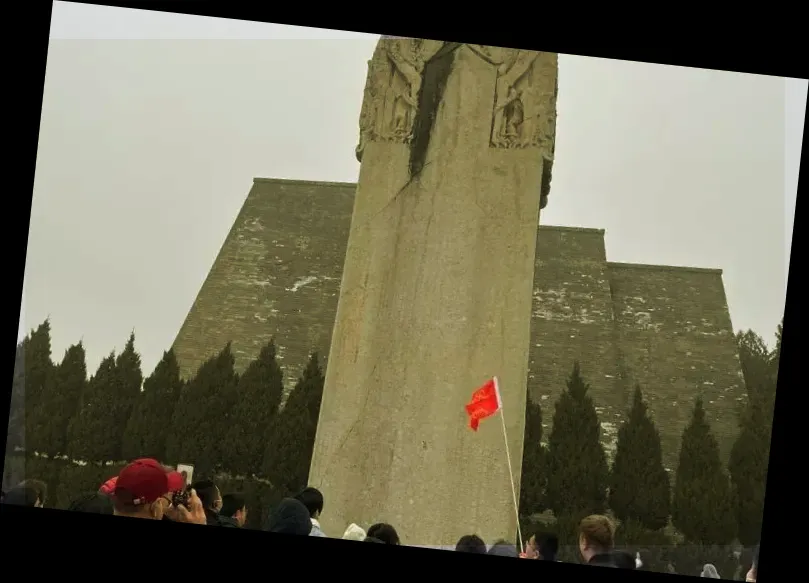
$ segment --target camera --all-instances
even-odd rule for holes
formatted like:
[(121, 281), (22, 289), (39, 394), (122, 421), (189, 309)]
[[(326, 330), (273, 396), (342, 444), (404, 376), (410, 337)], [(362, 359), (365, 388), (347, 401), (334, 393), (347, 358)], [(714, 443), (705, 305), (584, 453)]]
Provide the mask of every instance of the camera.
[(188, 507), (188, 502), (190, 498), (191, 490), (191, 486), (189, 485), (183, 489), (175, 492), (172, 497), (172, 504), (176, 509), (180, 506)]

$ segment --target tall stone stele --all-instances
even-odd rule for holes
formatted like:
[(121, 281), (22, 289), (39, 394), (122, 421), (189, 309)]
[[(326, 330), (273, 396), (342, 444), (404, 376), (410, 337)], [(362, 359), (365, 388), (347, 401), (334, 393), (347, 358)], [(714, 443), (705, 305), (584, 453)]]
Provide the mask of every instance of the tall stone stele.
[(479, 432), (470, 431), (464, 407), (474, 390), (492, 376), (499, 377), (515, 484), (520, 482), (535, 252), (539, 212), (547, 201), (555, 142), (557, 54), (456, 43), (382, 37), (370, 62), (360, 121), (360, 172), (309, 482), (323, 491), (326, 503), (321, 522), (326, 532), (336, 537), (353, 521), (366, 527), (378, 521), (395, 525), (405, 545), (453, 546), (462, 535), (476, 533), (488, 541), (516, 535), (516, 521), (501, 422), (496, 419), (482, 422)]

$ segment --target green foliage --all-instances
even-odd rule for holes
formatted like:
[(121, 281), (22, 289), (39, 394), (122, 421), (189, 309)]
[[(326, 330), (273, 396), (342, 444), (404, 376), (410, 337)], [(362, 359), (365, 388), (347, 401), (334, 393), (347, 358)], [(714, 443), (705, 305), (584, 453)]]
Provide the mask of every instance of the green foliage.
[(265, 449), (267, 445), (283, 394), (283, 373), (276, 359), (276, 350), (274, 342), (270, 341), (261, 351), (257, 359), (252, 362), (238, 381), (238, 398), (232, 412), (230, 425), (224, 440), (225, 449), (222, 459), (225, 469), (241, 476), (249, 476), (260, 473)]
[(42, 436), (49, 421), (44, 415), (42, 407), (47, 397), (53, 378), (54, 367), (51, 357), (51, 348), (50, 325), (49, 320), (45, 320), (39, 327), (32, 331), (26, 341), (23, 341), (24, 400), (25, 406), (24, 414), (25, 420), (25, 447), (27, 452), (33, 453), (37, 445), (42, 445), (43, 441)]
[(78, 414), (71, 420), (68, 430), (68, 450), (72, 458), (92, 462), (121, 461), (123, 436), (132, 410), (140, 395), (142, 376), (140, 365), (140, 357), (134, 349), (134, 335), (131, 335), (124, 349), (117, 358), (113, 352), (102, 361), (97, 372), (88, 382), (83, 396)]
[(129, 460), (141, 457), (149, 457), (162, 460), (166, 457), (166, 443), (176, 403), (180, 395), (183, 384), (180, 378), (178, 364), (173, 350), (168, 350), (163, 356), (153, 372), (143, 383), (143, 389), (129, 418), (123, 440), (122, 459)]
[(324, 377), (320, 367), (317, 354), (313, 354), (280, 413), (273, 427), (272, 436), (265, 451), (263, 466), (264, 473), (283, 495), (295, 493), (305, 487), (307, 483), (324, 384)]
[(36, 434), (37, 442), (31, 444), (34, 450), (53, 456), (65, 454), (67, 450), (67, 433), (69, 424), (79, 409), (80, 401), (87, 382), (87, 373), (84, 347), (81, 342), (68, 348), (61, 362), (52, 375), (52, 382), (48, 383), (48, 388), (39, 405), (39, 412), (46, 423), (41, 424)]
[(636, 521), (649, 530), (657, 530), (666, 526), (670, 512), (670, 483), (668, 475), (663, 465), (660, 435), (648, 413), (640, 388), (636, 387), (633, 404), (628, 417), (618, 432), (617, 449), (610, 478), (610, 492), (609, 505), (616, 517), (622, 521)]
[(528, 516), (544, 511), (543, 501), (547, 480), (547, 472), (545, 466), (545, 448), (541, 442), (542, 436), (542, 413), (540, 405), (533, 402), (529, 395), (526, 406), (525, 433), (521, 477), (519, 509), (521, 514)]
[(567, 390), (563, 392), (556, 404), (553, 427), (549, 440), (548, 463), (547, 505), (557, 516), (568, 515), (603, 513), (606, 506), (606, 491), (608, 472), (606, 456), (600, 441), (600, 425), (592, 399), (587, 393), (589, 387), (581, 377), (578, 361), (567, 384)]
[[(705, 564), (709, 563), (714, 565), (722, 579), (732, 579), (736, 573), (739, 565), (733, 554), (733, 548), (725, 545), (709, 545), (690, 543), (684, 543), (672, 549), (672, 561), (677, 573), (681, 575), (698, 577)], [(743, 581), (745, 573), (740, 573)]]
[(719, 448), (708, 423), (701, 399), (697, 399), (691, 421), (683, 433), (678, 470), (676, 477), (672, 505), (672, 521), (688, 542), (709, 545), (727, 545), (734, 539), (736, 531), (731, 498), (730, 483), (720, 461)]
[(124, 466), (120, 464), (105, 464), (91, 463), (84, 466), (80, 466), (66, 461), (54, 461), (55, 469), (58, 473), (59, 488), (54, 500), (54, 507), (67, 510), (72, 502), (85, 494), (98, 491), (101, 485), (109, 479), (117, 475)]
[(227, 416), (232, 406), (238, 379), (234, 371), (234, 357), (229, 343), (221, 352), (202, 364), (194, 378), (183, 387), (173, 415), (166, 447), (166, 459), (174, 463), (187, 463), (195, 465), (195, 476), (211, 475), (221, 462), (223, 450), (223, 437), (227, 431), (228, 421)]
[(115, 455), (115, 448), (113, 443), (107, 441), (108, 437), (104, 432), (109, 429), (106, 406), (116, 383), (115, 354), (112, 353), (102, 360), (97, 371), (89, 380), (82, 396), (78, 412), (70, 421), (68, 427), (68, 442), (67, 447), (69, 456), (74, 459), (95, 461), (106, 460)]
[(15, 362), (11, 394), (7, 429), (6, 454), (8, 456), (25, 447), (25, 385), (24, 354), (29, 338), (27, 337), (17, 345), (15, 353)]
[(751, 331), (737, 335), (740, 357), (748, 397), (747, 406), (741, 417), (739, 435), (732, 449), (728, 466), (731, 478), (739, 540), (748, 547), (758, 543), (761, 531), (773, 417), (781, 343), (782, 325), (778, 325), (776, 348), (771, 352), (767, 351), (762, 340)]

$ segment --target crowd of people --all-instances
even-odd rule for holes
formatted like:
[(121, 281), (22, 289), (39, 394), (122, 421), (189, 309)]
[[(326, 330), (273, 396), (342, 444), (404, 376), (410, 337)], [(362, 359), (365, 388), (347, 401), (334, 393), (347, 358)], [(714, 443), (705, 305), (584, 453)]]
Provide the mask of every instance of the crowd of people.
[[(186, 476), (152, 459), (138, 459), (124, 467), (117, 476), (110, 478), (94, 492), (88, 492), (72, 502), (69, 510), (129, 517), (175, 521), (203, 525), (239, 528), (245, 525), (248, 513), (245, 497), (236, 493), (223, 495), (213, 481), (206, 480), (187, 485)], [(615, 524), (609, 516), (591, 515), (580, 521), (578, 529), (578, 548), (581, 560), (585, 564), (610, 568), (639, 569), (643, 568), (643, 557), (615, 549)], [(270, 512), (263, 529), (268, 532), (305, 536), (327, 537), (320, 525), (319, 519), (324, 509), (324, 496), (319, 490), (309, 486), (293, 497), (284, 499)], [(503, 538), (489, 545), (476, 534), (464, 535), (456, 544), (454, 551), (547, 561), (558, 561), (559, 541), (553, 533), (537, 533), (531, 536), (523, 549)], [(352, 522), (341, 535), (341, 539), (392, 545), (402, 545), (395, 527), (385, 523), (374, 524), (366, 530)], [(47, 495), (47, 485), (39, 480), (25, 480), (1, 496), (3, 503), (43, 508)], [(756, 582), (759, 552), (757, 547), (745, 581)], [(721, 578), (713, 564), (706, 564), (700, 575), (706, 578)]]

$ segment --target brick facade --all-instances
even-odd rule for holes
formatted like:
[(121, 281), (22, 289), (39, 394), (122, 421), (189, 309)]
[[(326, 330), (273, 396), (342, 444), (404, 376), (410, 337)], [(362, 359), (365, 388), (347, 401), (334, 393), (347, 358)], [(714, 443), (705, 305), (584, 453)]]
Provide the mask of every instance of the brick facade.
[[(672, 469), (676, 467), (680, 435), (689, 418), (694, 398), (701, 394), (723, 453), (726, 457), (737, 433), (738, 411), (745, 394), (720, 270), (608, 263), (603, 230), (540, 225), (538, 233), (528, 385), (529, 394), (542, 404), (547, 437), (556, 397), (563, 390), (574, 361), (579, 359), (601, 417), (605, 447), (611, 450), (622, 415), (628, 409), (635, 383), (640, 382), (662, 435), (665, 464)], [(189, 376), (206, 359), (231, 341), (238, 370), (243, 370), (270, 338), (275, 336), (288, 390), (294, 384), (312, 350), (317, 350), (325, 360), (328, 356), (353, 206), (355, 184), (263, 179), (256, 180), (173, 345), (184, 376)]]

